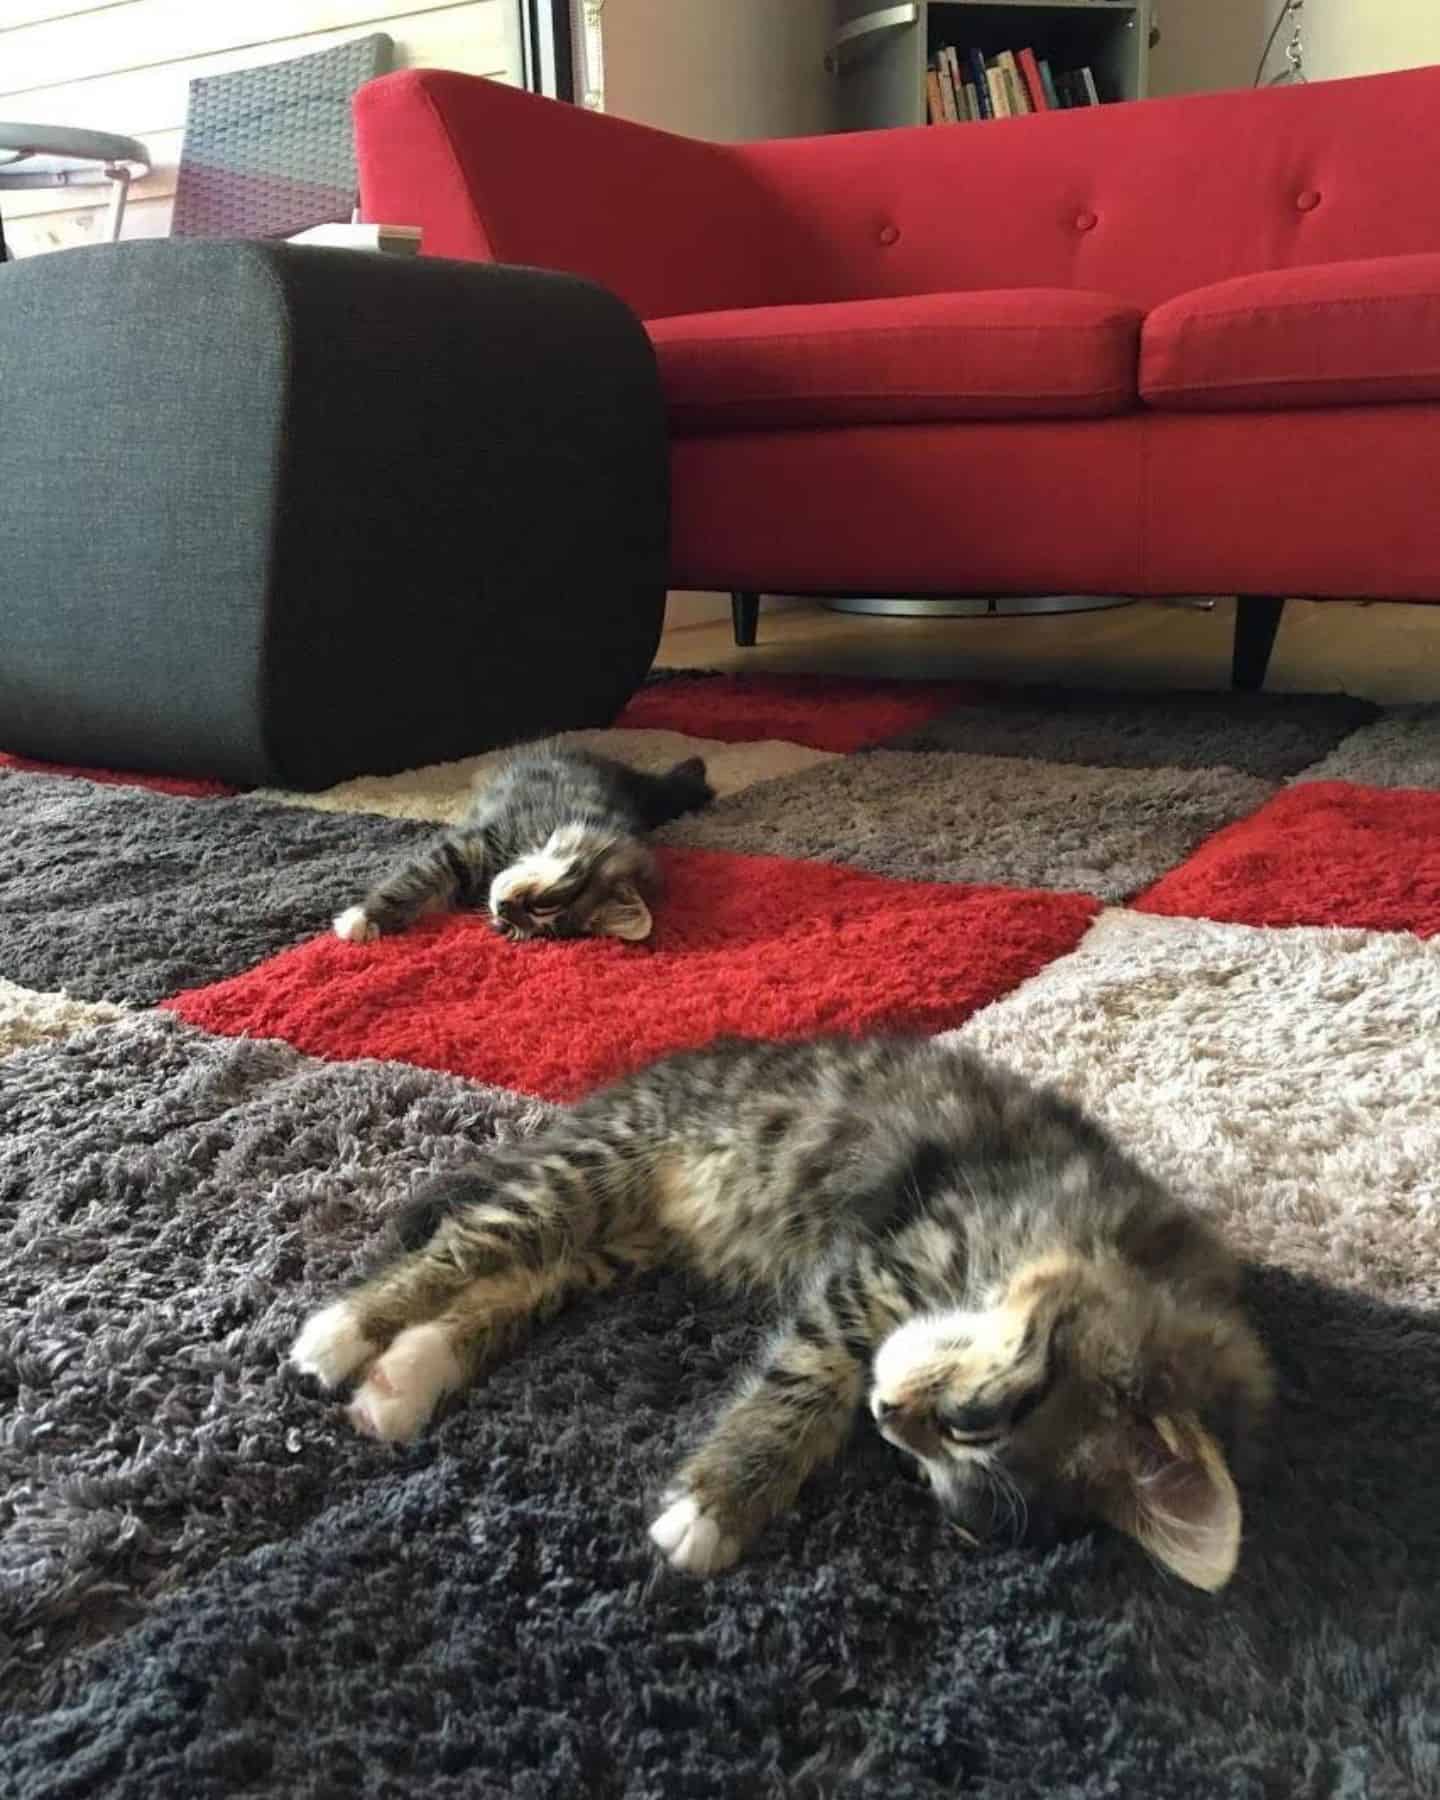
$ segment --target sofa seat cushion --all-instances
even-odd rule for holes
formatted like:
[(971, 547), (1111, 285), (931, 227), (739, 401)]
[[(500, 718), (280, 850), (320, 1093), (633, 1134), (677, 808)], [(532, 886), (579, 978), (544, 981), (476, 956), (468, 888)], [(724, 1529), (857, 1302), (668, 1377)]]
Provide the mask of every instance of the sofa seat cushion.
[(1271, 409), (1440, 399), (1440, 252), (1292, 267), (1233, 279), (1182, 294), (1157, 308), (1146, 319), (1142, 335), (1139, 388), (1143, 399), (1156, 408), (1204, 410)]
[(660, 318), (649, 322), (673, 430), (685, 432), (801, 426), (983, 419), (1097, 417), (1134, 408), (1141, 312), (1106, 295), (1080, 290), (1032, 288), (938, 293), (881, 299), (733, 310)]

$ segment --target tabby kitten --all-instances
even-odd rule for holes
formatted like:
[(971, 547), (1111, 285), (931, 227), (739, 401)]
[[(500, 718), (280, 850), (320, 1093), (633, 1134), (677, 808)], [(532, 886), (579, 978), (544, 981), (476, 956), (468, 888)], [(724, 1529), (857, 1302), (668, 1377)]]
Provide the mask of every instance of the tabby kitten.
[(399, 1258), (307, 1320), (290, 1360), (328, 1386), (359, 1380), (348, 1414), (356, 1428), (383, 1440), (407, 1440), (532, 1318), (553, 1312), (570, 1293), (609, 1286), (621, 1273), (673, 1259), (720, 1283), (772, 1291), (780, 1306), (776, 1335), (665, 1493), (649, 1534), (675, 1567), (705, 1575), (730, 1565), (818, 1466), (836, 1454), (865, 1402), (885, 1437), (919, 1463), (940, 1505), (974, 1540), (1020, 1541), (1037, 1522), (1104, 1521), (1137, 1539), (1162, 1565), (1203, 1589), (1220, 1588), (1236, 1566), (1242, 1512), (1225, 1454), (1264, 1410), (1272, 1386), (1266, 1357), (1238, 1306), (1238, 1268), (1211, 1228), (1142, 1170), (1072, 1104), (962, 1050), (928, 1040), (878, 1039), (792, 1043), (728, 1042), (662, 1060), (558, 1117), (536, 1138), (429, 1181), (415, 1195)]
[(544, 742), (516, 749), (478, 789), (463, 821), (333, 920), (336, 936), (359, 943), (400, 931), (425, 914), (463, 907), (487, 907), (495, 928), (508, 938), (605, 936), (636, 942), (650, 935), (657, 867), (643, 837), (661, 824), (707, 804), (714, 796), (701, 758), (688, 758), (661, 775), (648, 774), (592, 752)]

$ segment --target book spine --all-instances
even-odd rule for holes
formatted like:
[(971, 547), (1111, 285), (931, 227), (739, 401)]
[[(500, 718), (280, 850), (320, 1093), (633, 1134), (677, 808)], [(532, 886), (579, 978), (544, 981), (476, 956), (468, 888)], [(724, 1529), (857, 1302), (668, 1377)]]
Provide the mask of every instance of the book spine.
[(966, 58), (976, 90), (976, 97), (981, 119), (988, 119), (994, 116), (987, 79), (986, 65), (980, 52), (972, 49), (966, 52)]
[(998, 66), (987, 66), (986, 75), (993, 117), (998, 118), (1010, 117), (1008, 99), (1005, 89), (1004, 72)]
[(953, 46), (946, 46), (940, 53), (942, 62), (947, 69), (955, 99), (958, 122), (967, 122), (970, 116), (965, 101), (963, 74), (958, 54)]
[(997, 58), (1003, 77), (1011, 116), (1022, 116), (1032, 111), (1014, 53), (1004, 50)]
[(1089, 65), (1085, 65), (1079, 72), (1086, 98), (1087, 104), (1097, 106), (1101, 103), (1092, 70)]
[(979, 101), (974, 83), (970, 80), (963, 83), (968, 118), (973, 121), (979, 121), (983, 116), (980, 110)]
[(1061, 104), (1056, 90), (1054, 78), (1047, 59), (1040, 59), (1037, 65), (1042, 86), (1049, 108), (1058, 110)]
[(926, 71), (926, 93), (928, 122), (933, 125), (945, 122), (938, 72), (933, 66)]
[(1017, 63), (1029, 97), (1032, 111), (1039, 113), (1049, 109), (1049, 103), (1046, 97), (1037, 62), (1032, 49), (1025, 48), (1017, 53)]
[(938, 74), (944, 119), (948, 124), (959, 121), (955, 95), (945, 57), (942, 51), (937, 58)]

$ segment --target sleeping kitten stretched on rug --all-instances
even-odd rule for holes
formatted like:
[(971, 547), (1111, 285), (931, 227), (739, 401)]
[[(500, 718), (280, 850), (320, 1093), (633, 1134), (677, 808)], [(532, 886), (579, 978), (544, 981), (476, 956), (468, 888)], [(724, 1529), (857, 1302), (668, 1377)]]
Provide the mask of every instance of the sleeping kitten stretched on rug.
[(509, 938), (604, 936), (639, 942), (651, 933), (656, 869), (644, 835), (659, 826), (714, 799), (702, 758), (688, 758), (660, 776), (643, 772), (596, 753), (543, 742), (516, 749), (477, 792), (463, 821), (333, 920), (336, 936), (359, 943), (402, 930), (424, 914), (464, 907), (487, 907), (496, 929)]
[(531, 1320), (630, 1271), (673, 1260), (730, 1287), (769, 1289), (780, 1303), (776, 1334), (666, 1492), (649, 1535), (676, 1567), (705, 1575), (729, 1565), (842, 1443), (865, 1402), (885, 1437), (917, 1460), (941, 1506), (975, 1541), (1045, 1536), (1029, 1526), (1102, 1520), (1137, 1539), (1161, 1564), (1205, 1590), (1221, 1587), (1236, 1565), (1242, 1512), (1223, 1446), (1239, 1444), (1271, 1396), (1268, 1360), (1239, 1308), (1237, 1266), (1210, 1226), (1152, 1179), (1071, 1103), (959, 1048), (902, 1038), (788, 1043), (728, 1042), (661, 1060), (556, 1118), (539, 1136), (420, 1186), (401, 1234), (407, 1252), (307, 1320), (289, 1355), (327, 1386), (358, 1379), (349, 1417), (358, 1429), (386, 1441), (412, 1438), (444, 1394), (462, 1387)]

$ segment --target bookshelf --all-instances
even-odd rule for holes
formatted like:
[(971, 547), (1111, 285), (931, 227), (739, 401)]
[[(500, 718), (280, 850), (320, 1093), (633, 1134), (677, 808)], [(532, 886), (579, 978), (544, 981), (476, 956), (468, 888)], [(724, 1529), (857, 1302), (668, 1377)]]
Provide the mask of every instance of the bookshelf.
[(988, 61), (1002, 52), (1028, 48), (1057, 72), (1091, 68), (1101, 103), (1142, 98), (1147, 94), (1153, 0), (907, 0), (906, 4), (877, 5), (874, 0), (837, 0), (832, 58), (837, 90), (838, 128), (847, 131), (927, 124), (926, 65), (943, 46), (979, 51)]

